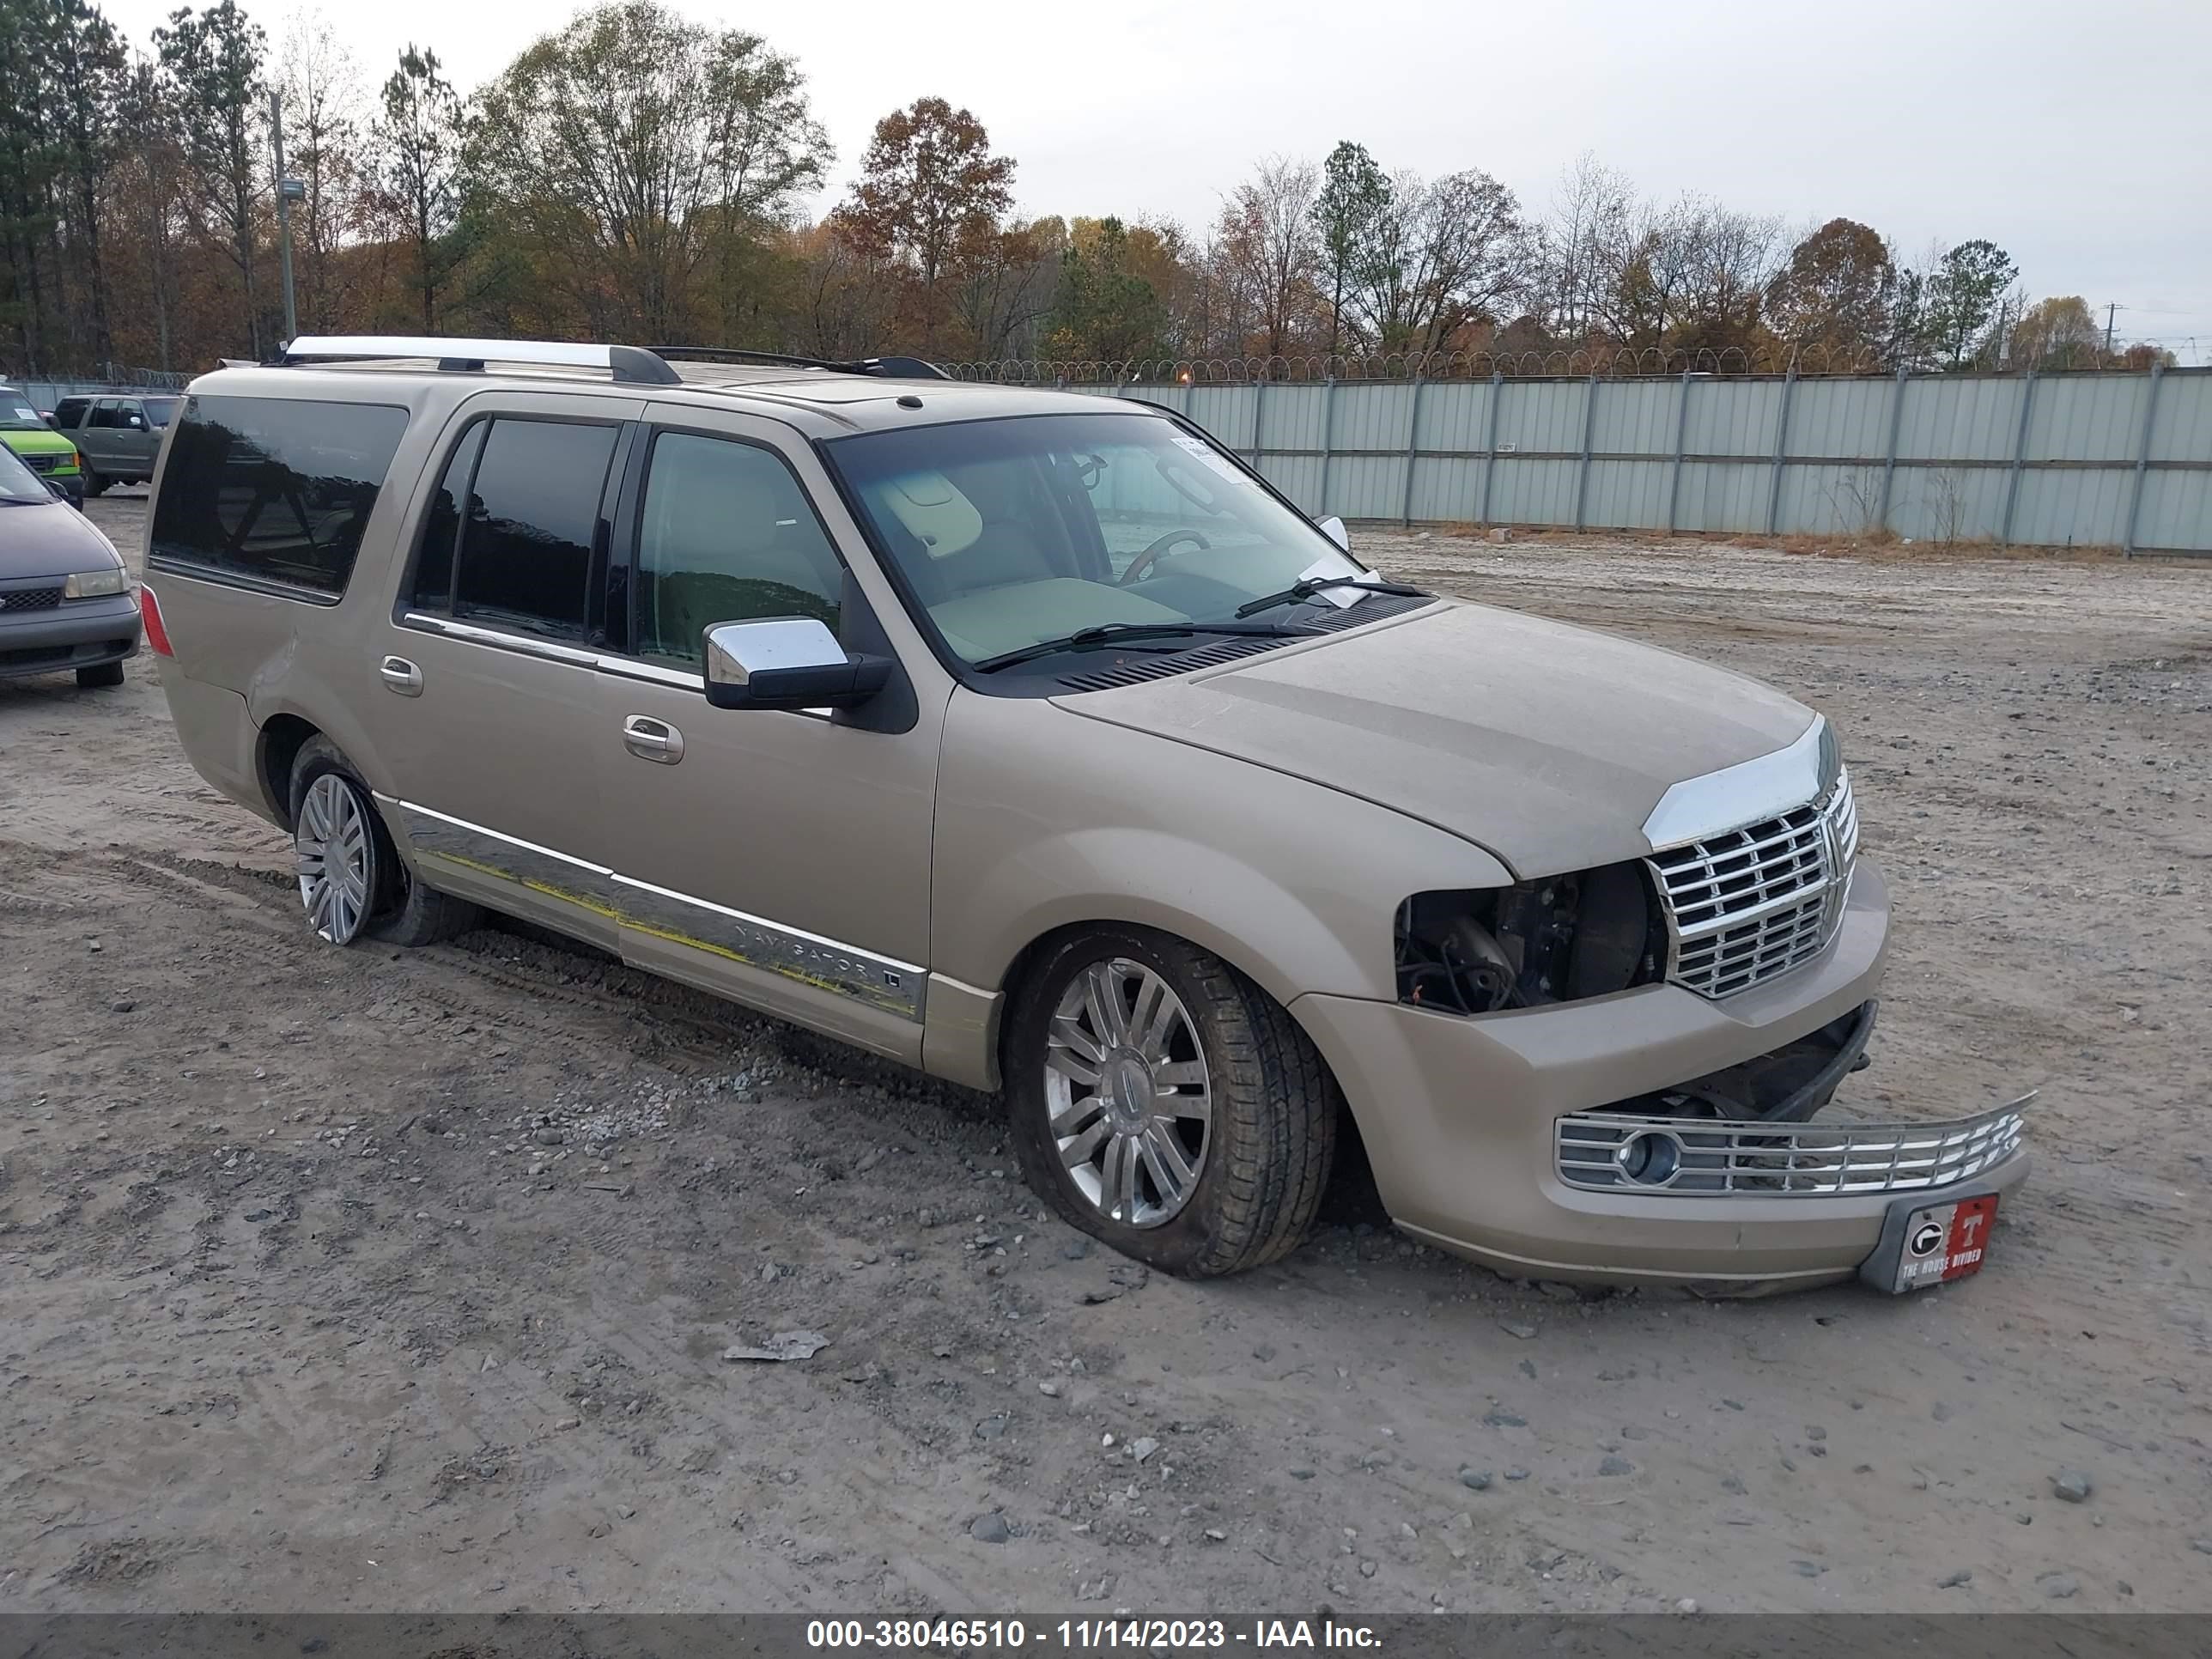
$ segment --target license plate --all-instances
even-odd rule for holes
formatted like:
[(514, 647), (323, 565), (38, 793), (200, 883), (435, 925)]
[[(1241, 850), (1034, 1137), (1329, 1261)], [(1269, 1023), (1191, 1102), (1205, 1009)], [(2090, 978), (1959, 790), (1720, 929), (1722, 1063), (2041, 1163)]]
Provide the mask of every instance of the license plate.
[(1893, 1293), (1902, 1293), (1960, 1279), (1978, 1272), (1985, 1261), (1998, 1206), (1998, 1197), (1992, 1194), (1911, 1208), (1906, 1213), (1895, 1244), (1886, 1288)]

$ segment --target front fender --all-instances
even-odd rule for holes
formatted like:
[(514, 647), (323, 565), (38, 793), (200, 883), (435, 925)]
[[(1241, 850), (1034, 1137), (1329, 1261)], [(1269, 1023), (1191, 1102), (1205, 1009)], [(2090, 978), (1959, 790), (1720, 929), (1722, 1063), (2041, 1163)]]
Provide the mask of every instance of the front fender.
[(961, 692), (948, 710), (933, 859), (932, 969), (981, 990), (1000, 991), (1019, 953), (1041, 936), (1073, 923), (1106, 920), (1159, 928), (1218, 954), (1285, 1005), (1305, 992), (1394, 999), (1393, 926), (1399, 902), (1423, 889), (1506, 884), (1513, 878), (1494, 857), (1462, 838), (1325, 787), (1160, 737), (1072, 714), (1044, 700), (996, 698)]

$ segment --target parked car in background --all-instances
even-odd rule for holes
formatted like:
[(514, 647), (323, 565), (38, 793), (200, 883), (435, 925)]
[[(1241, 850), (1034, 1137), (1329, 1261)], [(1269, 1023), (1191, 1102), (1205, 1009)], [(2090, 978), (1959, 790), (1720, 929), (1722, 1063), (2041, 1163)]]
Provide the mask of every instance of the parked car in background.
[(0, 443), (21, 459), (29, 470), (41, 477), (55, 479), (71, 504), (81, 505), (86, 489), (78, 449), (71, 439), (49, 424), (25, 392), (11, 386), (0, 385)]
[(162, 439), (182, 398), (172, 394), (74, 396), (60, 400), (54, 413), (53, 428), (72, 441), (82, 454), (86, 472), (83, 494), (96, 496), (110, 485), (143, 483), (151, 479)]
[(124, 663), (137, 649), (142, 625), (124, 562), (105, 535), (67, 502), (58, 483), (37, 476), (9, 447), (0, 447), (0, 679), (74, 671), (82, 687), (113, 686), (124, 682)]

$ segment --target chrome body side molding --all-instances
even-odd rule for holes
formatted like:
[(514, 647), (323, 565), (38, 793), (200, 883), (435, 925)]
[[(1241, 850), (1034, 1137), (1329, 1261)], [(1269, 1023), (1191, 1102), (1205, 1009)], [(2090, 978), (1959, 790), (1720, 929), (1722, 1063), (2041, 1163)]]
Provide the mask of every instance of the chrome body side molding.
[(576, 931), (589, 936), (637, 932), (663, 944), (687, 947), (843, 998), (915, 1024), (923, 1022), (928, 977), (924, 968), (665, 888), (424, 806), (379, 793), (377, 799), (401, 825), (412, 856), (459, 873), (465, 885), (516, 888), (542, 914), (545, 900), (586, 913)]

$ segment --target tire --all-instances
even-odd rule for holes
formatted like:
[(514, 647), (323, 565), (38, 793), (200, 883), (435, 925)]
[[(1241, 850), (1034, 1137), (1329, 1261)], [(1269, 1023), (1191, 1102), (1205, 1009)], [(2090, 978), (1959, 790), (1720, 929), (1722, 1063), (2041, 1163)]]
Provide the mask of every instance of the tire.
[(76, 672), (76, 683), (82, 689), (110, 688), (122, 685), (125, 682), (125, 664), (118, 662), (77, 669)]
[(88, 465), (82, 467), (82, 494), (87, 499), (100, 496), (107, 488), (109, 482)]
[[(1023, 979), (1010, 1010), (1005, 1060), (1012, 1137), (1028, 1186), (1072, 1225), (1149, 1266), (1196, 1279), (1238, 1272), (1284, 1256), (1297, 1244), (1320, 1203), (1334, 1158), (1340, 1096), (1318, 1053), (1282, 1006), (1227, 963), (1179, 939), (1148, 929), (1100, 926), (1055, 942)], [(1153, 997), (1146, 975), (1158, 980), (1178, 1007)], [(1170, 1030), (1165, 1042), (1148, 1042), (1139, 1024)], [(1133, 1111), (1126, 1102), (1150, 1090), (1148, 1104)], [(1172, 1135), (1181, 1169), (1162, 1143)], [(1114, 987), (1115, 1010), (1104, 1010), (1107, 986)], [(1109, 1040), (1098, 1042), (1102, 1010)]]
[[(364, 939), (404, 946), (431, 945), (480, 924), (477, 907), (428, 887), (412, 875), (391, 840), (364, 781), (336, 746), (319, 734), (304, 743), (295, 757), (288, 799), (294, 831), (302, 902), (319, 938), (342, 946)], [(361, 827), (362, 870), (347, 885), (358, 888), (359, 899), (335, 906), (319, 904), (316, 879), (328, 872), (329, 853), (314, 850), (332, 826), (332, 807)], [(310, 795), (325, 779), (322, 793), (311, 807)]]

